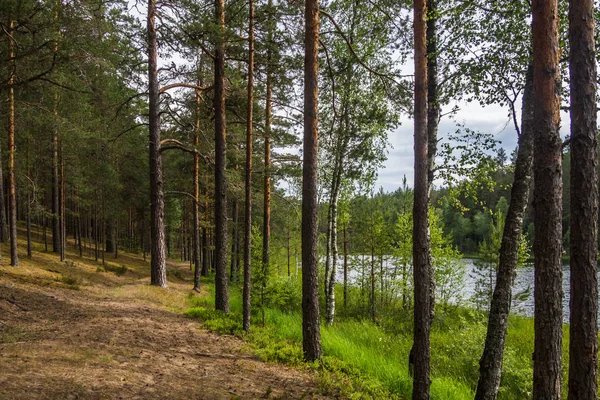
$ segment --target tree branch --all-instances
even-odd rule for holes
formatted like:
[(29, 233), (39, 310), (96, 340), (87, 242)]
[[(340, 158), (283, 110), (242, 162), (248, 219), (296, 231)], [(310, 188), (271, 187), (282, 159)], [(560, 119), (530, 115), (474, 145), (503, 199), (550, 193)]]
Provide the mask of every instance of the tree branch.
[[(356, 59), (361, 66), (378, 77), (393, 81), (395, 84), (401, 84), (394, 79), (395, 76), (379, 72), (373, 69), (367, 65), (363, 62), (355, 51), (351, 43), (343, 32), (341, 28), (337, 23), (333, 17), (328, 13), (322, 9), (318, 11), (323, 15), (327, 17), (335, 27), (337, 32), (342, 38), (346, 44), (351, 53)], [(412, 76), (411, 74), (407, 76)]]
[(171, 89), (176, 88), (189, 88), (194, 89), (201, 92), (204, 91), (208, 91), (213, 89), (213, 85), (212, 85), (205, 87), (200, 86), (192, 84), (184, 83), (174, 83), (165, 86), (161, 88), (160, 89), (159, 91), (161, 94)]
[(188, 147), (185, 144), (178, 140), (169, 138), (161, 140), (160, 145), (160, 150), (159, 148), (160, 153), (169, 150), (178, 150), (189, 153), (198, 155), (209, 165), (214, 165), (214, 162), (206, 156), (199, 152), (197, 149)]
[(137, 124), (126, 129), (118, 134), (112, 139), (111, 139), (107, 142), (112, 143), (113, 143), (119, 139), (120, 137), (126, 133), (131, 131), (139, 127), (145, 126), (149, 126), (148, 125), (147, 123), (139, 123), (141, 124)]
[(189, 197), (196, 203), (198, 203), (198, 202), (192, 194), (188, 192), (180, 191), (165, 191), (165, 194), (178, 194), (183, 195)]

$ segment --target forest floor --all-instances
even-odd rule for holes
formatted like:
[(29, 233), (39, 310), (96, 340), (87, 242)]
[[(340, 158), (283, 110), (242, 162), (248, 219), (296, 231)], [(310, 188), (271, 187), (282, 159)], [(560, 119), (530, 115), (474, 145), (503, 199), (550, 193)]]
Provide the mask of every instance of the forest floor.
[(315, 376), (305, 371), (263, 362), (253, 356), (243, 341), (232, 336), (219, 335), (203, 329), (197, 321), (183, 316), (191, 297), (196, 295), (190, 290), (192, 275), (187, 264), (172, 262), (169, 266), (169, 289), (162, 289), (149, 286), (149, 265), (138, 256), (123, 253), (117, 260), (107, 253), (105, 266), (84, 254), (84, 258), (68, 253), (69, 262), (61, 263), (57, 255), (45, 251), (42, 243), (36, 241), (32, 259), (20, 253), (20, 267), (10, 267), (4, 244), (0, 264), (0, 399), (176, 399), (321, 398)]

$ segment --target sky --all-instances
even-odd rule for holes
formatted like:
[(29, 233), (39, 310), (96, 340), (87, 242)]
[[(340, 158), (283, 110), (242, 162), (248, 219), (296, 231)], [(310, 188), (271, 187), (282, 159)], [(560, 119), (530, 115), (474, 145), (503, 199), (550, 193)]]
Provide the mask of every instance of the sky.
[[(512, 122), (508, 116), (508, 109), (495, 105), (483, 107), (477, 103), (457, 102), (442, 109), (442, 114), (449, 111), (455, 104), (461, 110), (451, 118), (447, 117), (442, 118), (439, 127), (439, 138), (443, 139), (449, 132), (455, 132), (457, 123), (463, 124), (470, 129), (492, 134), (500, 142), (499, 146), (505, 149), (509, 157), (517, 145), (517, 135)], [(402, 184), (403, 175), (406, 175), (408, 187), (412, 187), (414, 179), (413, 120), (405, 116), (401, 119), (402, 125), (390, 133), (388, 137), (392, 147), (388, 149), (389, 153), (383, 168), (379, 170), (376, 185), (377, 190), (381, 187), (387, 192), (396, 191)], [(570, 122), (568, 113), (561, 112), (561, 137), (567, 136)], [(520, 99), (516, 105), (518, 112), (518, 120), (520, 123), (520, 110), (521, 106)], [(435, 184), (440, 185), (441, 181)]]
[[(439, 138), (443, 139), (449, 132), (455, 132), (457, 123), (463, 124), (471, 129), (493, 134), (495, 138), (501, 142), (500, 146), (504, 148), (509, 156), (517, 143), (517, 136), (512, 123), (508, 118), (507, 110), (495, 105), (483, 107), (475, 103), (459, 103), (455, 103), (460, 109), (457, 114), (452, 117), (446, 116), (441, 119), (439, 127)], [(413, 137), (414, 122), (405, 115), (401, 120), (402, 125), (394, 131), (390, 132), (388, 137), (392, 147), (389, 150), (388, 158), (383, 168), (379, 170), (378, 179), (376, 183), (376, 188), (383, 187), (385, 192), (395, 191), (402, 183), (403, 176), (406, 175), (408, 186), (413, 187), (413, 167), (414, 162)], [(453, 107), (452, 106), (442, 108), (442, 115)]]

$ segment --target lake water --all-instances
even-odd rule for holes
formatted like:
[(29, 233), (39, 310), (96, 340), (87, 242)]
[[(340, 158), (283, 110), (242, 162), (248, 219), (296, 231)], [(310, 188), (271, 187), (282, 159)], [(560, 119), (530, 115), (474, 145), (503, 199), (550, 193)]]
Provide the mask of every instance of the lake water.
[[(513, 288), (513, 296), (517, 293), (525, 291), (529, 288), (530, 294), (527, 298), (517, 301), (513, 301), (511, 312), (517, 313), (523, 315), (532, 317), (534, 313), (534, 273), (533, 264), (518, 268)], [(570, 284), (570, 270), (569, 265), (563, 265), (563, 321), (568, 322), (570, 313), (569, 306)], [(464, 298), (469, 299), (474, 295), (475, 285), (474, 271), (476, 268), (474, 264), (474, 260), (468, 259), (464, 259), (467, 272), (465, 278)]]
[[(517, 293), (525, 291), (529, 289), (530, 295), (524, 299), (513, 301), (512, 312), (526, 316), (533, 316), (534, 312), (534, 276), (533, 265), (518, 268), (513, 290), (513, 296)], [(466, 268), (465, 277), (465, 284), (461, 291), (462, 304), (470, 304), (470, 300), (475, 292), (476, 280), (474, 272), (476, 268), (472, 259), (463, 259)], [(563, 265), (563, 320), (566, 324), (569, 320), (570, 270), (569, 265)], [(350, 268), (349, 275), (350, 282), (356, 282), (362, 273), (361, 260), (363, 256), (355, 256), (350, 259), (350, 264), (355, 266)], [(390, 258), (384, 258), (384, 271), (392, 271), (394, 267)], [(370, 275), (370, 256), (365, 256), (364, 260), (366, 277)], [(343, 282), (343, 276), (342, 263), (340, 259), (337, 277), (338, 282)], [(378, 274), (380, 270), (380, 265), (376, 260), (377, 264), (376, 270)]]

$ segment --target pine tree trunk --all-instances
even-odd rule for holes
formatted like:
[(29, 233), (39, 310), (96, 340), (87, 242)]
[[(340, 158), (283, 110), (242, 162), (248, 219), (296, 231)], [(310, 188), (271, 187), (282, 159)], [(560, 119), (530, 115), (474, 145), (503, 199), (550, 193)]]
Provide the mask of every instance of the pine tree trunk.
[(237, 256), (238, 252), (239, 236), (239, 208), (237, 199), (234, 198), (233, 202), (232, 217), (233, 226), (232, 229), (232, 241), (230, 261), (230, 278), (229, 278), (232, 283), (237, 282), (238, 278), (238, 260), (239, 260)]
[[(16, 194), (15, 163), (15, 154), (16, 150), (15, 141), (15, 99), (14, 88), (15, 58), (15, 44), (14, 39), (10, 38), (9, 43), (9, 50), (11, 61), (11, 75), (9, 79), (8, 113), (9, 118), (8, 123), (8, 149), (9, 153), (8, 174), (8, 195), (9, 217), (10, 243), (11, 266), (18, 266), (17, 241), (17, 217)], [(14, 21), (10, 20), (8, 29), (12, 32), (14, 28)]]
[[(437, 151), (438, 134), (438, 130), (440, 115), (440, 109), (438, 84), (437, 47), (437, 29), (438, 19), (437, 0), (427, 0), (427, 13), (428, 13), (426, 34), (427, 38), (427, 128), (428, 141), (427, 145), (428, 173), (428, 202), (429, 200), (429, 193), (432, 189), (435, 169), (435, 159)], [(432, 261), (429, 265), (430, 287), (430, 324), (433, 323), (435, 312), (435, 274)]]
[(200, 259), (201, 255), (200, 240), (199, 210), (200, 194), (199, 170), (200, 162), (200, 156), (198, 150), (200, 131), (200, 110), (201, 100), (200, 93), (196, 91), (196, 122), (194, 140), (194, 148), (196, 151), (194, 154), (194, 191), (193, 214), (193, 229), (194, 265), (194, 285), (193, 290), (199, 293), (200, 291), (201, 263)]
[(321, 357), (318, 286), (318, 235), (317, 212), (318, 142), (318, 54), (319, 32), (319, 0), (305, 0), (305, 47), (304, 70), (304, 131), (303, 154), (302, 207), (302, 296), (303, 330), (303, 350), (305, 361), (315, 361)]
[(192, 245), (192, 240), (191, 235), (188, 235), (187, 238), (187, 250), (189, 266), (190, 271), (192, 271), (193, 264)]
[(63, 261), (66, 259), (65, 246), (66, 248), (66, 231), (65, 202), (65, 193), (66, 187), (65, 176), (64, 163), (63, 148), (62, 141), (59, 141), (60, 161), (60, 178), (59, 201), (59, 214), (60, 222), (59, 220), (60, 234), (60, 249), (59, 247), (60, 260)]
[(571, 251), (570, 330), (568, 395), (569, 399), (590, 400), (597, 398), (598, 330), (597, 322), (598, 306), (598, 271), (597, 262), (598, 250), (597, 239), (598, 231), (598, 185), (597, 168), (598, 162), (597, 143), (596, 72), (594, 32), (594, 2), (590, 0), (570, 0), (569, 5), (569, 24), (571, 95), (571, 172), (570, 181)]
[(99, 238), (98, 237), (99, 233), (98, 218), (98, 200), (97, 191), (96, 194), (96, 201), (94, 205), (94, 216), (93, 227), (94, 243), (94, 247), (95, 261), (99, 261), (99, 249), (98, 242)]
[(180, 261), (184, 262), (187, 261), (186, 255), (185, 234), (185, 219), (186, 221), (185, 214), (185, 210), (182, 210), (182, 220), (179, 226), (179, 234), (177, 237), (176, 249), (178, 245), (179, 246), (180, 252)]
[(47, 230), (47, 219), (45, 215), (42, 216), (43, 228), (43, 237), (45, 249), (45, 252), (48, 252)]
[(52, 188), (52, 211), (53, 217), (52, 217), (53, 251), (58, 254), (60, 254), (60, 245), (61, 241), (60, 236), (60, 227), (59, 216), (60, 212), (59, 197), (59, 151), (58, 128), (58, 107), (59, 95), (56, 93), (54, 101), (54, 116), (53, 139), (53, 166), (52, 177), (53, 181)]
[(202, 254), (203, 252), (202, 261), (202, 267), (201, 276), (205, 277), (209, 276), (210, 267), (209, 258), (209, 245), (207, 228), (202, 228)]
[(228, 249), (227, 242), (227, 186), (225, 173), (226, 167), (226, 132), (225, 109), (224, 76), (225, 61), (224, 48), (224, 26), (225, 22), (224, 9), (224, 0), (215, 0), (215, 10), (216, 22), (219, 28), (215, 58), (214, 81), (215, 137), (215, 202), (214, 206), (215, 218), (215, 268), (216, 272), (215, 283), (215, 306), (217, 310), (229, 313), (229, 301), (227, 271), (227, 253)]
[(148, 16), (147, 21), (149, 96), (149, 153), (151, 213), (150, 217), (151, 251), (151, 284), (161, 287), (167, 287), (165, 239), (163, 182), (162, 163), (160, 152), (160, 126), (159, 95), (157, 61), (157, 47), (155, 23), (156, 7), (155, 0), (148, 0)]
[(480, 360), (479, 377), (475, 400), (496, 400), (501, 380), (502, 367), (508, 323), (508, 319), (512, 300), (512, 287), (518, 262), (518, 253), (523, 227), (523, 221), (528, 203), (532, 178), (533, 146), (533, 73), (530, 67), (527, 74), (522, 103), (522, 117), (518, 149), (508, 211), (506, 216), (499, 258), (499, 262), (495, 288), (493, 293), (488, 321), (486, 341), (483, 354)]
[(254, 83), (254, 0), (249, 0), (249, 22), (248, 73), (247, 96), (247, 114), (246, 137), (245, 183), (245, 199), (243, 257), (244, 270), (243, 275), (243, 328), (246, 332), (250, 332), (251, 320), (251, 239), (252, 217), (252, 192), (251, 192), (252, 180), (253, 128), (252, 130), (253, 116), (253, 105), (254, 97), (253, 93)]
[(114, 254), (114, 258), (117, 259), (118, 257), (119, 251), (118, 253), (119, 243), (119, 221), (118, 217), (115, 224), (114, 237), (113, 235)]
[(88, 257), (91, 257), (91, 232), (90, 234), (91, 226), (91, 210), (88, 209), (86, 215), (84, 229), (85, 227), (83, 239), (84, 237), (84, 249), (89, 252), (88, 253)]
[[(59, 183), (59, 133), (58, 118), (59, 94), (57, 91), (54, 96), (53, 114), (54, 116), (53, 120), (54, 124), (53, 129), (53, 155), (52, 188), (52, 234), (53, 252), (60, 255), (61, 237), (60, 222), (59, 220), (60, 208), (59, 194), (60, 190)], [(59, 3), (55, 2), (53, 11), (54, 15), (54, 23), (58, 25), (58, 11)], [(59, 48), (58, 41), (55, 41), (53, 50), (55, 55), (57, 55)], [(59, 34), (57, 27), (57, 34)]]
[(105, 247), (107, 252), (110, 253), (114, 251), (114, 227), (113, 229), (114, 222), (112, 218), (106, 220), (106, 229), (108, 233), (107, 237), (106, 238)]
[(101, 239), (101, 253), (102, 263), (103, 267), (105, 264), (106, 242), (106, 229), (105, 204), (104, 193), (102, 190), (101, 195), (101, 204), (102, 210), (101, 209), (102, 216), (101, 233), (100, 241)]
[(143, 255), (143, 260), (146, 261), (146, 244), (145, 239), (146, 233), (146, 229), (145, 215), (142, 215), (140, 228), (141, 230), (140, 235), (140, 239), (141, 243), (140, 244)]
[(83, 251), (82, 242), (82, 220), (81, 211), (79, 203), (79, 198), (77, 201), (77, 214), (78, 212), (77, 221), (77, 243), (79, 250), (79, 256), (81, 259)]
[(533, 14), (532, 23), (533, 39), (534, 79), (534, 212), (535, 229), (534, 250), (535, 257), (534, 288), (535, 309), (534, 328), (535, 332), (534, 355), (533, 395), (534, 400), (557, 400), (561, 398), (562, 338), (562, 188), (562, 142), (559, 131), (560, 119), (560, 101), (558, 19), (558, 9), (557, 0), (534, 0), (532, 6)]
[(416, 0), (414, 4), (415, 90), (414, 123), (414, 135), (415, 167), (413, 217), (414, 221), (413, 234), (414, 294), (415, 299), (414, 312), (414, 344), (411, 354), (414, 365), (413, 386), (413, 400), (428, 400), (430, 396), (430, 339), (431, 317), (431, 269), (430, 248), (428, 230), (428, 163), (427, 98), (427, 52), (426, 21), (427, 11), (425, 0)]
[[(272, 75), (271, 71), (272, 55), (271, 48), (273, 40), (273, 25), (274, 21), (269, 21), (268, 28), (268, 35), (267, 62), (265, 120), (264, 155), (264, 170), (263, 193), (263, 238), (262, 261), (263, 272), (262, 291), (266, 288), (270, 271), (270, 245), (271, 223), (271, 183), (270, 179), (271, 159), (271, 138), (272, 100)], [(272, 0), (269, 0), (268, 5), (269, 10), (272, 10)]]
[(4, 184), (3, 170), (2, 166), (4, 165), (2, 161), (2, 151), (0, 148), (0, 243), (7, 243), (9, 239), (7, 222), (6, 215), (6, 207), (4, 193), (5, 195)]
[(30, 258), (32, 257), (31, 229), (31, 211), (32, 193), (31, 180), (30, 157), (30, 138), (28, 135), (27, 142), (27, 154), (26, 158), (27, 166), (27, 185), (26, 212), (27, 246), (27, 257)]

